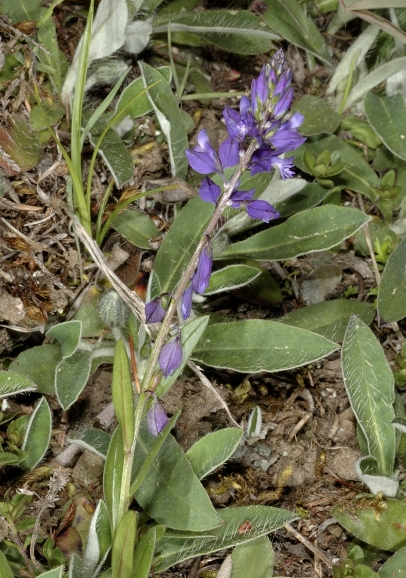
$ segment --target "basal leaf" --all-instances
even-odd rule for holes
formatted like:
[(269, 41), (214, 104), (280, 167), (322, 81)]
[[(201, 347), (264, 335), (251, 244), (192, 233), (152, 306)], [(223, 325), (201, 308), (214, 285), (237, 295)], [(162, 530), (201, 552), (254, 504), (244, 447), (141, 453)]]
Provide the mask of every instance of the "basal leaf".
[(46, 344), (27, 349), (19, 354), (15, 360), (10, 365), (9, 370), (26, 377), (33, 382), (33, 387), (37, 386), (37, 392), (45, 394), (55, 394), (55, 374), (56, 368), (61, 359), (61, 348), (59, 344)]
[[(114, 130), (109, 129), (103, 138), (101, 145), (99, 149), (99, 153), (103, 159), (113, 177), (118, 188), (121, 188), (127, 181), (131, 179), (134, 173), (134, 164), (130, 153), (124, 143)], [(94, 129), (89, 135), (90, 142), (95, 146), (101, 134)]]
[(14, 395), (18, 394), (32, 391), (36, 391), (37, 388), (35, 383), (30, 379), (24, 376), (19, 374), (12, 371), (0, 371), (0, 397), (4, 397), (10, 395)]
[(333, 341), (339, 341), (343, 339), (351, 315), (356, 315), (367, 324), (371, 323), (374, 316), (374, 312), (371, 306), (367, 303), (356, 301), (351, 301), (344, 299), (335, 299), (337, 300), (327, 301), (308, 306), (294, 311), (277, 320), (281, 323), (305, 329), (321, 335)]
[(228, 246), (221, 254), (216, 256), (217, 259), (232, 258), (238, 257), (261, 260), (280, 260), (289, 259), (302, 254), (329, 249), (337, 245), (357, 231), (370, 220), (368, 216), (356, 209), (331, 205), (327, 205), (308, 210), (292, 216), (284, 223), (256, 234), (245, 240)]
[(169, 146), (169, 155), (170, 159), (172, 176), (174, 177), (185, 178), (188, 166), (185, 151), (188, 145), (187, 131), (185, 125), (184, 120), (169, 84), (162, 74), (147, 64), (139, 62), (140, 66), (144, 87), (148, 89), (148, 97), (156, 115)]
[[(271, 532), (298, 518), (294, 513), (281, 508), (262, 506), (245, 506), (220, 509), (218, 514), (223, 523), (218, 527), (210, 530), (206, 536), (191, 536), (187, 539), (179, 532), (168, 530), (165, 535), (158, 543), (154, 563), (154, 571), (160, 572), (181, 561), (194, 557), (211, 553), (236, 546), (254, 540)], [(251, 529), (245, 533), (238, 530), (249, 521)]]
[(244, 544), (238, 545), (232, 553), (232, 569), (231, 578), (268, 578), (272, 576), (273, 572), (273, 566), (274, 558), (273, 549), (270, 540), (266, 535)]
[(85, 386), (89, 377), (91, 369), (91, 356), (90, 352), (84, 351), (76, 351), (74, 354), (61, 360), (56, 369), (55, 380), (55, 390), (59, 403), (64, 410), (68, 409), (78, 398)]
[(50, 409), (45, 397), (42, 397), (40, 401), (32, 413), (29, 420), (21, 449), (28, 454), (18, 465), (25, 470), (31, 470), (40, 462), (48, 449), (52, 427), (52, 417)]
[(336, 344), (315, 333), (268, 320), (248, 320), (240, 322), (208, 325), (191, 357), (212, 367), (227, 368), (247, 373), (263, 371), (279, 371), (296, 367), (312, 362), (329, 354), (338, 348)]
[(292, 108), (292, 112), (300, 112), (304, 117), (304, 121), (300, 128), (300, 134), (308, 136), (324, 133), (334, 133), (340, 123), (341, 118), (339, 114), (334, 111), (329, 105), (324, 98), (311, 95), (305, 95), (293, 104)]
[(323, 38), (316, 25), (310, 18), (306, 16), (298, 2), (295, 0), (265, 0), (264, 4), (269, 8), (264, 12), (261, 11), (261, 15), (270, 28), (289, 42), (310, 52), (322, 61), (324, 65), (331, 69), (332, 67), (331, 59)]
[(57, 324), (50, 328), (46, 335), (56, 339), (61, 343), (61, 352), (63, 357), (69, 357), (76, 351), (81, 339), (82, 329), (82, 324), (80, 320), (71, 320), (66, 322)]
[(242, 437), (242, 430), (235, 428), (227, 428), (214, 432), (208, 434), (199, 440), (186, 452), (186, 456), (191, 464), (194, 472), (199, 479), (203, 478), (218, 467), (228, 460), (237, 447)]
[(210, 278), (209, 285), (205, 293), (207, 295), (215, 294), (243, 287), (256, 279), (261, 273), (261, 268), (243, 264), (232, 264), (213, 272)]
[(393, 404), (395, 399), (393, 374), (380, 345), (370, 329), (359, 319), (353, 315), (349, 322), (343, 345), (342, 362), (344, 382), (351, 405), (358, 422), (367, 440), (369, 453), (378, 462), (379, 468), (378, 474), (391, 477), (395, 458), (396, 444), (395, 429), (391, 423), (395, 416), (393, 408)]
[(364, 98), (365, 113), (370, 124), (387, 148), (394, 154), (404, 160), (406, 160), (406, 106), (405, 101), (402, 95), (398, 94), (394, 96), (386, 97), (376, 95), (369, 91)]
[(387, 322), (393, 322), (398, 321), (406, 317), (406, 239), (403, 240), (390, 255), (384, 270), (379, 287), (378, 296), (378, 311), (380, 316)]
[(223, 49), (241, 54), (259, 54), (268, 51), (278, 37), (263, 21), (253, 14), (245, 10), (209, 10), (202, 12), (180, 12), (173, 14), (166, 14), (156, 17), (153, 22), (154, 33), (167, 33), (169, 23), (172, 32), (191, 33)]

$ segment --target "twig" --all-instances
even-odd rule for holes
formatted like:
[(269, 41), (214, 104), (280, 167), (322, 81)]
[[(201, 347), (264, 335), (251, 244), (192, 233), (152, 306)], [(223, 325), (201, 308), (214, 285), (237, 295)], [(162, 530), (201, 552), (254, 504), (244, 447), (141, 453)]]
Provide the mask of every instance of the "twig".
[(102, 252), (98, 246), (89, 235), (78, 219), (75, 215), (69, 214), (74, 223), (77, 234), (80, 239), (85, 246), (92, 258), (99, 268), (106, 276), (118, 294), (128, 306), (130, 309), (141, 322), (145, 323), (145, 307), (144, 302), (121, 281), (118, 277), (108, 266)]
[(208, 388), (212, 392), (222, 405), (233, 424), (241, 430), (241, 427), (235, 420), (232, 416), (227, 404), (220, 395), (215, 389), (209, 380), (204, 374), (199, 366), (197, 366), (193, 361), (188, 361), (187, 364), (194, 372), (199, 378), (204, 386)]
[(285, 524), (284, 527), (287, 531), (291, 533), (307, 548), (312, 551), (314, 555), (321, 559), (326, 565), (330, 569), (332, 569), (333, 565), (327, 556), (318, 548), (313, 544), (299, 532), (289, 524)]
[(50, 248), (36, 242), (31, 239), (14, 227), (5, 219), (2, 216), (1, 219), (6, 226), (20, 237), (26, 241), (28, 245), (35, 249), (39, 251), (45, 251), (56, 255), (60, 257), (63, 255)]

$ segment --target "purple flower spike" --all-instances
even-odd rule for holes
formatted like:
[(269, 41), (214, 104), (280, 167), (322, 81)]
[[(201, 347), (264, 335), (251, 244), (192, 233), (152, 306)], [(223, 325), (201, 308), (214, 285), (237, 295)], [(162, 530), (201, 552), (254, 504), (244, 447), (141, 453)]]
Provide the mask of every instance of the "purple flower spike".
[(146, 323), (157, 323), (162, 321), (165, 317), (166, 311), (162, 306), (162, 295), (160, 297), (148, 303), (145, 307)]
[(182, 349), (180, 343), (180, 333), (175, 338), (164, 345), (159, 356), (159, 364), (162, 372), (165, 378), (173, 374), (180, 365), (182, 361)]
[(221, 188), (216, 184), (209, 178), (205, 177), (202, 181), (201, 185), (199, 189), (199, 196), (203, 201), (207, 202), (212, 203), (216, 205), (218, 200), (221, 193)]
[(158, 400), (156, 394), (152, 394), (154, 395), (153, 403), (151, 407), (147, 412), (147, 424), (149, 432), (155, 437), (159, 435), (165, 427), (169, 421), (169, 420), (164, 410), (162, 404)]
[(199, 294), (203, 294), (207, 288), (209, 284), (212, 267), (213, 259), (213, 253), (209, 238), (207, 243), (200, 255), (199, 260), (195, 274), (192, 280), (192, 286), (194, 291)]
[(190, 166), (197, 172), (201, 174), (222, 173), (222, 168), (220, 162), (216, 153), (210, 144), (208, 136), (205, 130), (203, 128), (198, 135), (198, 145), (193, 149), (187, 149), (185, 152)]
[(279, 217), (280, 215), (274, 208), (271, 204), (266, 201), (262, 200), (254, 200), (246, 204), (246, 208), (248, 215), (252, 218), (268, 222)]
[(193, 288), (191, 283), (184, 292), (181, 299), (181, 313), (184, 320), (188, 319), (190, 315), (192, 307), (192, 304)]

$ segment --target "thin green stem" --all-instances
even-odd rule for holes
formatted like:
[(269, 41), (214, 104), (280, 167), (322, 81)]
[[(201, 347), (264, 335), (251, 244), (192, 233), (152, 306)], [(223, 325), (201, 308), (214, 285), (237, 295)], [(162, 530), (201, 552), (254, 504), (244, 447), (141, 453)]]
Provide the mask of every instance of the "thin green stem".
[(182, 82), (179, 88), (179, 98), (181, 98), (184, 91), (187, 80), (189, 73), (190, 66), (191, 62), (191, 56), (189, 56), (185, 72), (183, 77)]
[(102, 220), (106, 206), (114, 184), (114, 180), (112, 179), (104, 192), (102, 201), (100, 205), (97, 217), (96, 224), (96, 241), (99, 246), (101, 245), (102, 239), (100, 239), (100, 235), (102, 226)]
[(237, 170), (229, 182), (225, 185), (223, 194), (189, 263), (174, 293), (170, 304), (155, 341), (145, 374), (143, 381), (143, 391), (149, 389), (162, 347), (166, 342), (172, 320), (177, 310), (178, 304), (189, 283), (198, 263), (200, 255), (207, 242), (207, 237), (210, 237), (216, 227), (221, 215), (226, 208), (229, 200), (243, 172), (247, 167), (252, 156), (257, 147), (257, 141), (252, 141), (241, 160)]
[[(79, 176), (81, 182), (81, 166), (82, 162), (81, 149), (82, 112), (89, 53), (91, 40), (91, 32), (94, 10), (94, 0), (91, 0), (86, 27), (82, 40), (82, 45), (79, 60), (78, 72), (72, 108), (71, 137), (71, 158), (75, 174)], [(75, 201), (80, 203), (78, 207), (81, 221), (87, 232), (91, 235), (91, 225), (90, 200), (85, 199), (78, 201), (80, 197), (84, 195), (82, 182), (78, 189), (73, 182)]]
[(131, 491), (130, 493), (132, 470), (136, 445), (138, 436), (149, 396), (142, 391), (138, 398), (134, 416), (134, 436), (132, 445), (129, 451), (125, 451), (123, 469), (118, 512), (117, 525), (118, 526), (123, 516), (129, 507), (131, 499)]
[(216, 93), (215, 91), (211, 93), (203, 93), (189, 94), (181, 96), (180, 98), (182, 101), (197, 100), (209, 99), (218, 98), (227, 98), (243, 96), (247, 93), (243, 92), (220, 92)]
[(176, 89), (176, 95), (179, 100), (181, 96), (181, 94), (179, 80), (178, 78), (172, 53), (171, 34), (171, 28), (169, 23), (168, 28), (168, 52), (172, 74)]

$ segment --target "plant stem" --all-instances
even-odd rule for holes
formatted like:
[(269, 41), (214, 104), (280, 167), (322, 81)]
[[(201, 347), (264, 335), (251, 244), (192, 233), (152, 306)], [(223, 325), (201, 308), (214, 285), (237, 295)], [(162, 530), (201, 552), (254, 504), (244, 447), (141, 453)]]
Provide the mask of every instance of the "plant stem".
[(252, 156), (258, 145), (255, 139), (253, 140), (241, 159), (236, 172), (225, 186), (223, 194), (211, 218), (201, 239), (198, 244), (192, 257), (178, 284), (156, 339), (148, 364), (143, 381), (143, 391), (149, 389), (155, 368), (158, 361), (161, 350), (166, 341), (172, 320), (177, 310), (178, 304), (197, 266), (200, 255), (207, 242), (207, 237), (211, 236), (223, 212), (227, 207), (228, 202), (243, 172), (247, 167)]
[(131, 491), (130, 493), (132, 470), (137, 440), (149, 395), (141, 392), (138, 399), (134, 415), (134, 436), (132, 445), (129, 451), (125, 451), (121, 486), (120, 490), (119, 511), (118, 509), (117, 528), (123, 516), (129, 507), (131, 498)]

